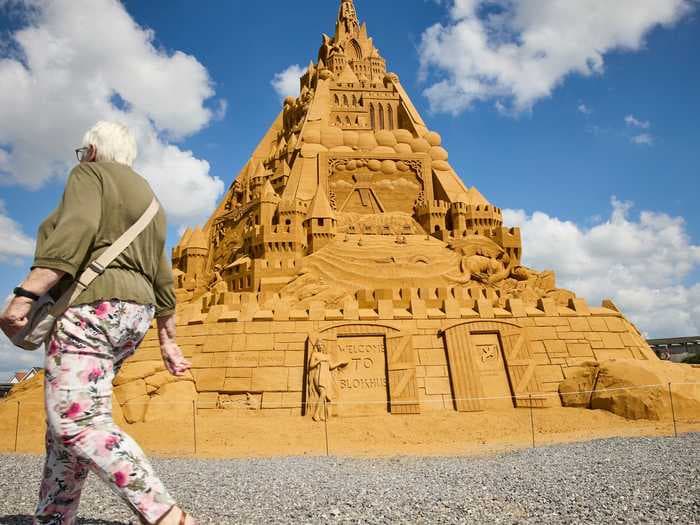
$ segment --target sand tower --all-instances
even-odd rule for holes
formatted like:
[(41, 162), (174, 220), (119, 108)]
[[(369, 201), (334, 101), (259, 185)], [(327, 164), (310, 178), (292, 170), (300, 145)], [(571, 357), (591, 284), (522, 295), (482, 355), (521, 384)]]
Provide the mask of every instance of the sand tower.
[[(375, 413), (412, 414), (428, 411), (466, 411), (527, 406), (531, 395), (553, 392), (586, 361), (607, 359), (656, 360), (646, 342), (610, 301), (594, 308), (570, 291), (557, 288), (554, 273), (523, 267), (520, 231), (503, 224), (502, 211), (474, 188), (466, 185), (451, 164), (440, 135), (428, 127), (358, 17), (352, 0), (341, 0), (333, 36), (324, 34), (318, 54), (300, 79), (299, 96), (286, 99), (279, 114), (205, 226), (187, 231), (172, 255), (177, 281), (179, 335), (182, 347), (194, 363), (192, 394), (200, 410), (224, 411), (234, 407), (277, 414), (326, 417), (316, 409), (323, 402), (333, 415)], [(135, 373), (139, 381), (120, 402), (131, 422), (143, 417), (157, 386)], [(145, 369), (160, 358), (154, 332), (124, 369)], [(541, 406), (559, 404), (557, 396), (531, 401)]]

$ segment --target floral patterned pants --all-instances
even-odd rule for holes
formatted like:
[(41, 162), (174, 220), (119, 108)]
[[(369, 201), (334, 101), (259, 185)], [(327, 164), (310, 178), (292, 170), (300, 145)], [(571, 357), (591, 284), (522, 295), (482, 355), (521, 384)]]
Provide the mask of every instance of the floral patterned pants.
[(68, 525), (75, 523), (82, 489), (89, 470), (105, 481), (144, 521), (155, 523), (175, 504), (137, 443), (117, 427), (112, 418), (112, 381), (122, 362), (133, 353), (149, 328), (154, 312), (153, 307), (113, 300), (69, 308), (59, 320), (47, 345), (45, 364), (45, 403), (47, 416), (46, 459), (40, 493), (40, 502), (36, 510), (35, 524)]

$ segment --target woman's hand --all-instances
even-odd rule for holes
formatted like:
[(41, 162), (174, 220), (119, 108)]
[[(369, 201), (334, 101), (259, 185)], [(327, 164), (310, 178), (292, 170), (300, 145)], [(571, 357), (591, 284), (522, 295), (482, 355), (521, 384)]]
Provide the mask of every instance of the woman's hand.
[[(33, 301), (25, 297), (15, 296), (7, 305), (0, 319), (0, 328), (10, 339), (18, 333), (27, 325), (29, 313), (33, 305)], [(30, 273), (20, 286), (26, 290), (30, 291), (39, 296), (43, 295), (56, 285), (65, 274), (65, 272), (51, 269), (36, 267)]]
[(14, 297), (7, 306), (0, 319), (0, 328), (6, 335), (10, 339), (23, 329), (28, 322), (28, 316), (33, 304), (33, 300), (22, 297)]
[(173, 342), (161, 343), (161, 354), (166, 368), (171, 374), (179, 377), (184, 375), (191, 367), (191, 363), (185, 358), (179, 346)]
[(184, 375), (187, 370), (191, 368), (191, 364), (184, 356), (180, 348), (176, 342), (176, 327), (174, 314), (157, 319), (158, 333), (163, 361), (168, 371), (172, 374), (179, 377)]

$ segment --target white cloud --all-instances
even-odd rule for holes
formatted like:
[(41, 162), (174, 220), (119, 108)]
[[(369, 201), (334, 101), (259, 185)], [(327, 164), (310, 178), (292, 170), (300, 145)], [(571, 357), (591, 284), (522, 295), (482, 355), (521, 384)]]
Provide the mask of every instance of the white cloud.
[(630, 127), (645, 129), (649, 129), (651, 125), (649, 121), (643, 121), (638, 119), (632, 115), (627, 115), (624, 120), (626, 124)]
[(5, 262), (12, 262), (19, 261), (20, 258), (32, 256), (34, 251), (34, 240), (27, 236), (22, 230), (21, 226), (7, 215), (4, 202), (0, 199), (0, 263)]
[(149, 180), (172, 218), (179, 221), (199, 219), (212, 210), (224, 188), (222, 181), (209, 175), (209, 164), (172, 143), (200, 131), (215, 118), (221, 118), (226, 108), (225, 101), (219, 101), (212, 110), (206, 105), (215, 94), (207, 70), (195, 58), (180, 51), (168, 52), (155, 46), (153, 32), (137, 25), (118, 0), (19, 0), (5, 4), (5, 8), (23, 10), (28, 25), (14, 33), (0, 45), (0, 182), (19, 184), (31, 189), (38, 188), (51, 179), (63, 177), (74, 162), (73, 149), (78, 146), (84, 132), (98, 120), (116, 120), (128, 124), (137, 135), (141, 152), (135, 167)]
[(593, 112), (592, 111), (586, 104), (582, 103), (577, 106), (577, 110), (581, 113), (585, 115), (589, 115)]
[(274, 89), (280, 98), (283, 99), (289, 96), (295, 97), (299, 96), (300, 84), (300, 79), (305, 70), (301, 68), (298, 64), (295, 64), (290, 66), (283, 71), (275, 74), (271, 84)]
[(651, 146), (654, 142), (654, 138), (651, 134), (647, 133), (642, 133), (634, 136), (630, 139), (632, 143), (640, 145), (646, 145)]
[(700, 283), (686, 283), (690, 275), (700, 267), (700, 246), (692, 244), (682, 218), (656, 212), (642, 211), (636, 219), (630, 217), (631, 203), (619, 201), (613, 197), (611, 215), (607, 221), (588, 228), (538, 212), (529, 215), (522, 210), (504, 210), (504, 223), (522, 228), (524, 255), (524, 264), (539, 269), (551, 268), (556, 272), (559, 286), (573, 290), (593, 304), (598, 304), (602, 298), (610, 297), (638, 327), (652, 337), (697, 335), (700, 331)]
[(0, 331), (0, 384), (8, 381), (15, 372), (28, 369), (35, 366), (39, 367), (43, 367), (43, 357), (44, 353), (41, 351), (29, 352), (15, 347)]
[[(623, 119), (628, 127), (637, 130), (647, 130), (651, 127), (651, 123), (637, 118), (633, 115), (629, 114)], [(630, 140), (633, 144), (651, 146), (654, 144), (654, 136), (648, 132), (643, 132), (632, 136)]]
[(468, 108), (476, 101), (497, 99), (512, 112), (528, 110), (539, 100), (546, 97), (572, 73), (587, 76), (604, 73), (604, 55), (614, 50), (635, 51), (643, 48), (646, 35), (659, 25), (670, 26), (691, 10), (692, 0), (578, 0), (574, 1), (546, 0), (452, 0), (449, 4), (449, 22), (430, 26), (423, 34), (419, 49), (423, 76), (426, 80), (433, 72), (432, 83), (424, 92), (433, 110), (457, 114)]

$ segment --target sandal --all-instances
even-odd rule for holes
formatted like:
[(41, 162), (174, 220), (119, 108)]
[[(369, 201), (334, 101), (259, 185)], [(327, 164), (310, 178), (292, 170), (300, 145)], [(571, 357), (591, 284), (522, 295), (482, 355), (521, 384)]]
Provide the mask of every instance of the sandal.
[[(192, 516), (188, 513), (181, 509), (182, 508), (177, 507), (181, 514), (180, 520), (178, 521), (179, 525), (186, 525), (187, 521), (187, 518), (191, 518)], [(169, 511), (162, 517), (161, 518), (158, 523), (159, 523), (173, 510), (172, 507), (170, 511)], [(141, 518), (139, 518), (139, 522), (140, 521), (142, 525), (148, 525), (148, 523)]]

